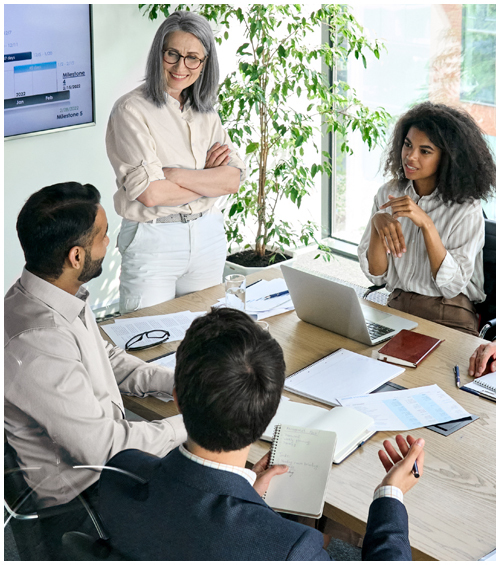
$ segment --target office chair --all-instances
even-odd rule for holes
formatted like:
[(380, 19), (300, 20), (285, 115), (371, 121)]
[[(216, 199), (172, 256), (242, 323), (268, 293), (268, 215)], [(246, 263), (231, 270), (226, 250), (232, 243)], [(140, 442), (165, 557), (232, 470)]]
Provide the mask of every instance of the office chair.
[(485, 244), (483, 250), (484, 290), (487, 299), (482, 303), (475, 306), (480, 317), (479, 324), (479, 337), (493, 341), (496, 337), (496, 221), (485, 218)]
[[(37, 508), (33, 495), (33, 489), (28, 486), (22, 472), (17, 463), (16, 452), (4, 438), (4, 514), (5, 518), (4, 527), (10, 522), (21, 560), (51, 560), (46, 549), (39, 520), (81, 509), (82, 504), (88, 513), (96, 529), (98, 540), (83, 532), (66, 532), (61, 538), (63, 558), (74, 560), (123, 560), (122, 556), (107, 543), (108, 535), (97, 512), (91, 507), (85, 497), (80, 495), (70, 504), (65, 504), (64, 508), (58, 507)], [(46, 481), (50, 476), (45, 476), (40, 484)], [(83, 466), (75, 468), (75, 473), (80, 468), (89, 468)]]
[[(485, 218), (485, 241), (483, 253), (484, 291), (486, 295), (486, 300), (482, 303), (476, 304), (476, 310), (479, 316), (478, 328), (480, 337), (491, 341), (496, 339), (496, 221)], [(363, 298), (367, 299), (370, 294), (385, 287), (385, 285), (371, 285), (364, 294)]]

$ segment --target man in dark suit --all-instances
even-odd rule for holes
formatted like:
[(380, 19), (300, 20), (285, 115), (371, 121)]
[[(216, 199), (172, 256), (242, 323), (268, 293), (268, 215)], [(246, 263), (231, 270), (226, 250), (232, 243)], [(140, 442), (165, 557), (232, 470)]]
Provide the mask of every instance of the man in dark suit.
[[(286, 466), (267, 467), (269, 453), (250, 470), (244, 468), (251, 444), (259, 438), (277, 410), (284, 383), (285, 365), (281, 348), (271, 335), (258, 326), (244, 313), (230, 309), (218, 309), (194, 321), (177, 351), (174, 398), (183, 416), (188, 435), (188, 442), (161, 459), (137, 450), (127, 450), (113, 457), (107, 465), (126, 472), (103, 471), (100, 481), (100, 512), (109, 531), (111, 543), (129, 559), (146, 560), (330, 560), (325, 548), (330, 541), (317, 530), (284, 518), (269, 507), (261, 498), (273, 476), (288, 471)], [(423, 439), (396, 437), (403, 458), (387, 440), (379, 454), (387, 473), (377, 491), (370, 509), (363, 549), (363, 560), (411, 560), (408, 536), (408, 519), (401, 495), (418, 482), (411, 471), (414, 461), (423, 470)]]

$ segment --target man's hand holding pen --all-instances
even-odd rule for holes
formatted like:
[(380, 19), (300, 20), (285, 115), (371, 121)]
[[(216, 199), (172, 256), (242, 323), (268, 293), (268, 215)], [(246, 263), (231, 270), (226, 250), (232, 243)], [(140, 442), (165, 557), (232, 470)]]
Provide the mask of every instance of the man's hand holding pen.
[[(401, 456), (389, 440), (385, 440), (383, 444), (385, 449), (378, 452), (379, 457), (387, 473), (379, 486), (394, 486), (399, 488), (404, 494), (414, 486), (418, 481), (418, 477), (423, 474), (424, 462), (424, 449), (425, 440), (421, 438), (416, 439), (409, 434), (406, 439), (400, 433), (395, 437)], [(415, 474), (415, 464), (417, 472)]]

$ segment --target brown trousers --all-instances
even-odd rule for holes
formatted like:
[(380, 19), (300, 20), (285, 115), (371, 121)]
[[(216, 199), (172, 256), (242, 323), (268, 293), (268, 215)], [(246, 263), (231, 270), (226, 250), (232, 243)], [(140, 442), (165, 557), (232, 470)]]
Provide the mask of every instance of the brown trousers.
[(407, 292), (400, 289), (396, 289), (390, 294), (387, 305), (390, 307), (446, 326), (471, 335), (478, 336), (478, 322), (475, 309), (472, 303), (463, 293), (453, 298), (424, 296), (413, 292)]

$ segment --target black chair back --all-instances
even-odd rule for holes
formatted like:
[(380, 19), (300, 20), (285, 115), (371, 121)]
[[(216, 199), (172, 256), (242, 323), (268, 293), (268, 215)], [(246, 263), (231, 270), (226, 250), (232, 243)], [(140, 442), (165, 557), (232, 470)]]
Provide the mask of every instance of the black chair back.
[[(496, 220), (485, 219), (485, 244), (483, 250), (484, 289), (486, 296), (486, 300), (482, 303), (477, 305), (477, 310), (481, 317), (480, 326), (482, 327), (492, 320), (496, 319)], [(486, 337), (491, 340), (496, 336), (490, 331)]]

